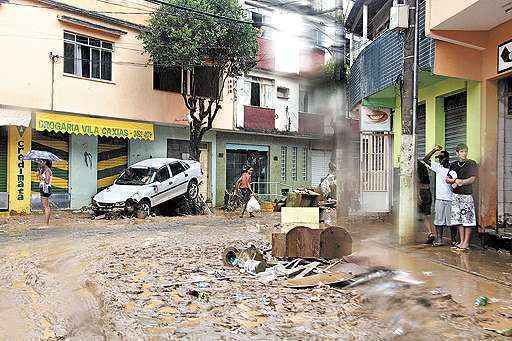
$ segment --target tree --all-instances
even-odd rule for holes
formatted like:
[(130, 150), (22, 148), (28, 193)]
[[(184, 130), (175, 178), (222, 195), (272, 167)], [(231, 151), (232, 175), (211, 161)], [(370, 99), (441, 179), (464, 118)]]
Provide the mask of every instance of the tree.
[(244, 21), (244, 11), (237, 0), (168, 0), (168, 5), (161, 5), (150, 17), (147, 28), (138, 35), (154, 66), (165, 69), (170, 68), (178, 68), (191, 75), (188, 82), (183, 82), (182, 95), (189, 112), (190, 142), (190, 157), (199, 160), (199, 146), (205, 133), (210, 130), (217, 115), (221, 109), (222, 95), (227, 79), (239, 76), (253, 68), (257, 62), (258, 45), (257, 40), (258, 30), (249, 23)]

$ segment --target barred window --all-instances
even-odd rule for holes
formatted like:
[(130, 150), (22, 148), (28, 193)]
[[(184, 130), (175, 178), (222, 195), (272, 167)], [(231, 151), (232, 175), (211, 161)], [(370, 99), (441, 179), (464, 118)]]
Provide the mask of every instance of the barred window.
[(302, 179), (305, 181), (307, 181), (307, 173), (308, 167), (307, 169), (308, 157), (308, 152), (307, 147), (304, 147), (303, 150), (302, 156), (303, 160), (302, 165)]
[(282, 146), (281, 149), (281, 177), (282, 181), (286, 181), (287, 177), (287, 148), (286, 146)]
[(291, 165), (292, 179), (293, 181), (297, 181), (298, 180), (297, 169), (298, 150), (298, 147), (293, 147), (292, 150), (292, 167)]
[(113, 43), (68, 32), (64, 32), (64, 73), (71, 74), (81, 77), (86, 78), (100, 79), (110, 81), (112, 80), (112, 63)]

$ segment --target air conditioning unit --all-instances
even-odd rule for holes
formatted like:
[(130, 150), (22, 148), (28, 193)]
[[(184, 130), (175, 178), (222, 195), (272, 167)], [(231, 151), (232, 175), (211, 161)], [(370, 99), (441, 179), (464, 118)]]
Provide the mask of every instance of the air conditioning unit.
[(390, 10), (390, 17), (389, 30), (406, 30), (409, 26), (409, 6), (404, 4), (397, 4), (392, 6)]

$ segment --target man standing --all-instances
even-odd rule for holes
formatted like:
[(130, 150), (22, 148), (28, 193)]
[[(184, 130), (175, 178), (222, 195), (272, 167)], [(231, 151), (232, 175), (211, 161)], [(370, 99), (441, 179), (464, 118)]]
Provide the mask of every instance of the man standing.
[[(243, 218), (245, 212), (247, 207), (247, 203), (248, 203), (251, 197), (252, 192), (250, 188), (251, 179), (252, 179), (253, 168), (248, 166), (244, 171), (238, 181), (239, 181), (240, 185), (239, 187), (240, 189), (243, 202), (243, 209), (241, 214), (241, 218)], [(252, 212), (250, 212), (249, 211), (250, 217), (254, 217), (253, 216)]]
[(435, 230), (432, 225), (431, 216), (431, 211), (432, 197), (430, 189), (430, 180), (427, 167), (426, 166), (421, 159), (417, 159), (417, 174), (418, 192), (418, 196), (417, 207), (419, 216), (424, 219), (423, 221), (427, 235), (427, 238), (424, 244), (432, 244), (435, 239)]
[[(434, 247), (441, 246), (443, 245), (443, 232), (445, 226), (451, 226), (451, 208), (453, 196), (452, 189), (450, 185), (446, 183), (445, 178), (448, 176), (449, 170), (452, 177), (456, 178), (457, 176), (453, 170), (450, 171), (449, 152), (442, 150), (442, 147), (438, 145), (424, 157), (423, 161), (426, 163), (430, 170), (436, 173), (436, 186), (435, 209), (435, 214), (434, 223), (436, 230), (436, 239), (433, 244)], [(438, 162), (432, 161), (431, 163), (430, 158), (434, 155)]]
[(455, 171), (457, 175), (454, 177), (449, 174), (445, 181), (453, 187), (452, 217), (451, 221), (453, 226), (457, 226), (459, 230), (460, 242), (455, 247), (461, 250), (469, 250), (469, 245), (472, 228), (476, 228), (476, 220), (475, 207), (473, 197), (473, 184), (476, 180), (478, 171), (476, 162), (467, 158), (468, 148), (466, 144), (459, 144), (456, 148), (456, 152), (458, 156), (459, 160), (451, 164), (450, 169)]

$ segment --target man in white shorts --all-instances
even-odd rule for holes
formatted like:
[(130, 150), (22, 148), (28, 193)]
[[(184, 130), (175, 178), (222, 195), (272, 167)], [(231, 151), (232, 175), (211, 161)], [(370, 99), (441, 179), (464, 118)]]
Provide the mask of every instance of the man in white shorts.
[(448, 175), (445, 181), (453, 187), (452, 217), (451, 221), (453, 226), (458, 226), (460, 238), (460, 243), (454, 247), (461, 250), (469, 250), (469, 245), (472, 229), (476, 227), (476, 220), (475, 207), (473, 197), (473, 184), (476, 180), (478, 171), (478, 167), (475, 161), (468, 159), (468, 148), (466, 144), (459, 144), (456, 148), (456, 152), (460, 160), (451, 163), (450, 169), (455, 171), (458, 176), (455, 177)]
[[(443, 148), (438, 145), (422, 159), (430, 170), (436, 173), (436, 185), (435, 208), (435, 214), (434, 223), (436, 230), (436, 238), (433, 244), (435, 247), (443, 245), (443, 235), (444, 227), (451, 226), (451, 210), (453, 195), (451, 186), (447, 184), (445, 179), (450, 171), (451, 175), (451, 176), (456, 178), (455, 172), (450, 170), (449, 154), (447, 151), (442, 150)], [(430, 160), (433, 154), (438, 161), (439, 162), (432, 161)]]

